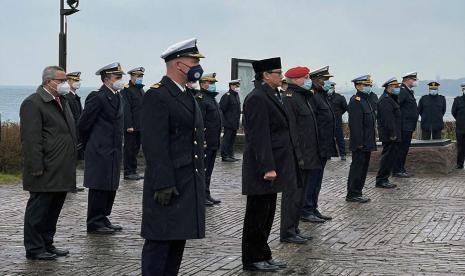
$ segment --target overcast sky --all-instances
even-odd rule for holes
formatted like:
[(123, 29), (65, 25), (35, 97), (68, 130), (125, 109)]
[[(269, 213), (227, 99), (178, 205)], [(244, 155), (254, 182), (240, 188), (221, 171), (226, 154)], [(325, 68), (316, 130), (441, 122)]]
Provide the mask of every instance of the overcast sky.
[[(114, 61), (120, 61), (125, 71), (141, 65), (146, 68), (145, 83), (149, 85), (159, 80), (164, 74), (164, 61), (158, 57), (170, 44), (197, 36), (199, 49), (206, 57), (201, 63), (206, 72), (218, 72), (219, 88), (224, 88), (230, 77), (231, 57), (257, 59), (281, 56), (284, 69), (299, 65), (308, 66), (311, 70), (328, 64), (335, 77), (334, 81), (343, 86), (355, 77), (364, 74), (371, 74), (378, 84), (393, 76), (399, 77), (405, 72), (418, 71), (420, 79), (455, 78), (465, 77), (465, 1), (461, 0), (286, 0), (199, 0), (195, 1), (173, 0), (81, 0), (78, 13), (68, 17), (68, 71), (82, 71), (83, 86), (98, 86), (100, 80), (94, 74), (97, 69)], [(0, 0), (2, 15), (0, 19), (0, 85), (35, 85), (39, 83), (44, 66), (58, 64), (59, 0)]]

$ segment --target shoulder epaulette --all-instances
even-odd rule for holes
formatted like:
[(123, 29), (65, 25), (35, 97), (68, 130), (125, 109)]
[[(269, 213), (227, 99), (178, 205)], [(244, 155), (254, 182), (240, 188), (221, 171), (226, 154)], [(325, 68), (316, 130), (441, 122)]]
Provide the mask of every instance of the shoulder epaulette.
[(160, 83), (156, 83), (154, 84), (149, 88), (157, 89), (163, 85), (159, 82)]
[(195, 98), (199, 99), (203, 99), (203, 95), (199, 93), (200, 94), (195, 95)]
[(291, 92), (288, 92), (284, 94), (286, 95), (284, 96), (288, 97), (292, 97), (293, 96)]
[(232, 93), (228, 92), (225, 94), (229, 96), (229, 95)]
[(356, 101), (360, 101), (362, 99), (358, 96), (356, 96), (355, 99)]
[(129, 84), (125, 84), (124, 87), (125, 88), (129, 88)]

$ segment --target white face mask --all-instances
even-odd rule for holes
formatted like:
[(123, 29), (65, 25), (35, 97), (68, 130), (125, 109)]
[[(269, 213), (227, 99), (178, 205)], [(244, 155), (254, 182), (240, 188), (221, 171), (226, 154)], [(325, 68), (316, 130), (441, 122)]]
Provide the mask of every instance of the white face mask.
[(235, 89), (234, 87), (234, 91), (238, 93), (240, 93), (240, 87), (236, 87)]
[(124, 83), (123, 79), (120, 79), (116, 81), (112, 84), (112, 88), (117, 91), (123, 89), (124, 87), (125, 81)]
[(74, 82), (72, 85), (73, 88), (77, 90), (78, 89), (80, 88), (81, 84), (81, 82)]
[(68, 83), (66, 82), (62, 82), (64, 83), (59, 83), (57, 86), (56, 92), (60, 95), (63, 96), (61, 95), (65, 95), (70, 92), (70, 87)]
[(414, 81), (413, 83), (412, 81), (412, 87), (417, 87), (418, 85), (418, 81)]
[(192, 89), (199, 90), (200, 90), (198, 82), (193, 82), (191, 83)]

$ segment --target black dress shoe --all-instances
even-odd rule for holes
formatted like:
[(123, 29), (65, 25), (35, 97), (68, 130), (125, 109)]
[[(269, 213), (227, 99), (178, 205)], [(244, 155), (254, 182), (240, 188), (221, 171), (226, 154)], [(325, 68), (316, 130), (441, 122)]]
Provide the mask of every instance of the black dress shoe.
[(298, 244), (303, 244), (307, 243), (308, 240), (305, 239), (297, 235), (293, 236), (291, 236), (283, 238), (280, 239), (281, 242), (291, 243)]
[(214, 204), (217, 204), (221, 203), (221, 200), (218, 200), (211, 197), (211, 195), (207, 195), (206, 198), (206, 199)]
[(398, 187), (397, 186), (396, 184), (393, 184), (389, 182), (384, 182), (382, 183), (376, 183), (376, 185), (374, 185), (378, 188), (391, 189)]
[(458, 165), (457, 164), (456, 169), (462, 169), (465, 167), (462, 165)]
[(341, 161), (346, 161), (346, 156), (342, 156), (340, 157)]
[(240, 158), (230, 157), (236, 161), (240, 161), (241, 159)]
[(224, 162), (235, 162), (238, 161), (230, 157), (223, 157), (222, 160)]
[(54, 254), (59, 257), (63, 256), (67, 256), (69, 253), (69, 251), (67, 250), (62, 250), (55, 248), (57, 247), (52, 246), (46, 249), (48, 253)]
[(205, 199), (205, 206), (209, 207), (214, 206), (214, 203), (211, 201), (207, 199)]
[(278, 270), (280, 268), (277, 266), (271, 265), (267, 262), (265, 261), (261, 261), (263, 262), (258, 262), (247, 264), (243, 264), (243, 270), (250, 271), (273, 272), (274, 272)]
[(124, 178), (126, 180), (132, 180), (134, 181), (142, 179), (140, 175), (136, 174), (128, 174), (130, 175), (125, 175)]
[(349, 202), (366, 203), (371, 201), (371, 199), (361, 196), (357, 196), (359, 197), (346, 197), (346, 201)]
[(41, 252), (43, 253), (33, 254), (26, 254), (26, 258), (32, 260), (42, 260), (47, 261), (52, 260), (56, 260), (57, 257), (58, 256), (52, 253), (46, 252)]
[(315, 223), (322, 223), (326, 222), (325, 220), (320, 218), (313, 214), (305, 216), (303, 216), (301, 218), (302, 222), (303, 221)]
[(87, 229), (87, 232), (90, 234), (96, 234), (107, 235), (114, 234), (115, 232), (115, 230), (111, 228), (107, 227), (98, 227), (100, 228), (92, 229)]
[(122, 231), (123, 229), (123, 227), (119, 225), (114, 225), (110, 223), (109, 225), (106, 225), (106, 227), (114, 230), (115, 231)]
[(75, 189), (70, 192), (74, 193), (81, 192), (85, 190), (83, 187), (76, 187)]
[(399, 173), (393, 173), (392, 175), (393, 177), (402, 178), (408, 178), (411, 176), (407, 173), (405, 172), (401, 172)]
[(267, 260), (266, 262), (271, 265), (276, 266), (282, 269), (285, 268), (287, 268), (287, 263), (280, 261), (279, 261), (273, 259), (269, 259), (271, 260)]
[(303, 239), (308, 240), (308, 241), (313, 240), (313, 237), (311, 236), (306, 235), (299, 233), (296, 235)]
[(316, 216), (321, 219), (326, 220), (332, 220), (332, 217), (328, 216), (326, 216), (322, 214), (317, 210), (315, 212), (315, 216)]

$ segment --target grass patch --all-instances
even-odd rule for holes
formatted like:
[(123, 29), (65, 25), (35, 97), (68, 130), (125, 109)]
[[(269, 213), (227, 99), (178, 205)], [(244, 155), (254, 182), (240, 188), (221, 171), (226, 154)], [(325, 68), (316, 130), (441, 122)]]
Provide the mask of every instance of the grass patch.
[(21, 175), (19, 174), (8, 174), (0, 173), (0, 184), (17, 183), (21, 181)]

